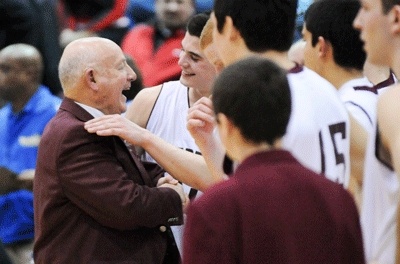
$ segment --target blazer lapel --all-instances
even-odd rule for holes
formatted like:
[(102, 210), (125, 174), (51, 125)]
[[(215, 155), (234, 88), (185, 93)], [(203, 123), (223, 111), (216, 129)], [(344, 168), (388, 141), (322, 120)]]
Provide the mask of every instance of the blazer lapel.
[(153, 187), (153, 183), (142, 162), (138, 156), (137, 155), (132, 145), (127, 145), (118, 137), (114, 137), (117, 142), (116, 143), (117, 145), (121, 145), (121, 147), (128, 151), (129, 155), (131, 158), (137, 169), (139, 170), (141, 178), (143, 179), (143, 181), (147, 187), (148, 186)]

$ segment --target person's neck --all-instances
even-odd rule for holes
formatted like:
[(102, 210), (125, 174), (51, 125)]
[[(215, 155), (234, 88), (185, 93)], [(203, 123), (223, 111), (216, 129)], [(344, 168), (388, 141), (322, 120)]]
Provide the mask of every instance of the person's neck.
[(253, 54), (258, 54), (265, 58), (270, 60), (274, 62), (278, 65), (284, 69), (289, 71), (291, 69), (296, 65), (294, 62), (290, 61), (288, 57), (287, 52), (283, 52), (271, 50), (261, 53), (255, 53)]
[(17, 113), (21, 112), (33, 95), (36, 91), (36, 89), (34, 90), (28, 90), (23, 93), (20, 94), (16, 99), (11, 102), (12, 108), (13, 113)]
[(276, 149), (281, 149), (282, 144), (280, 139), (275, 141), (272, 145), (267, 143), (254, 144), (254, 143), (247, 142), (243, 142), (240, 147), (240, 151), (236, 152), (238, 153), (237, 161), (240, 162), (257, 153)]
[(363, 72), (362, 70), (354, 69), (347, 69), (334, 64), (331, 65), (326, 67), (322, 67), (324, 68), (324, 70), (320, 75), (327, 80), (338, 90), (347, 82), (356, 79), (364, 77)]
[(211, 94), (211, 88), (205, 88), (201, 89), (190, 87), (189, 88), (189, 101), (190, 107), (194, 105), (193, 104), (201, 98), (204, 97), (209, 97)]
[(390, 66), (390, 67), (394, 73), (397, 78), (400, 78), (400, 50), (398, 56), (396, 53), (395, 56), (393, 58), (393, 62)]

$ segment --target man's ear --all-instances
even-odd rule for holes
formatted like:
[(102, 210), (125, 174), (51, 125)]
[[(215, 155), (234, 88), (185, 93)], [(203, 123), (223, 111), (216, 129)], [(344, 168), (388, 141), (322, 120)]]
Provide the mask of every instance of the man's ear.
[(241, 34), (240, 33), (236, 28), (233, 23), (233, 21), (231, 17), (230, 16), (226, 16), (225, 19), (224, 29), (223, 29), (227, 35), (228, 35), (230, 40), (234, 41), (238, 39), (239, 38), (241, 38)]
[(95, 73), (93, 69), (91, 68), (89, 68), (85, 70), (85, 80), (88, 86), (95, 90), (99, 90), (98, 89), (96, 82)]
[(332, 52), (332, 47), (330, 43), (321, 36), (320, 37), (319, 35), (317, 44), (318, 48), (318, 54), (320, 58), (326, 58), (327, 56), (331, 56), (333, 51)]
[(398, 5), (394, 5), (389, 14), (390, 18), (391, 26), (390, 28), (391, 32), (396, 34), (400, 33), (400, 6)]
[(228, 137), (231, 136), (233, 131), (235, 127), (233, 123), (226, 115), (222, 113), (218, 113), (217, 116), (217, 118), (219, 126), (220, 129), (223, 130), (224, 136)]

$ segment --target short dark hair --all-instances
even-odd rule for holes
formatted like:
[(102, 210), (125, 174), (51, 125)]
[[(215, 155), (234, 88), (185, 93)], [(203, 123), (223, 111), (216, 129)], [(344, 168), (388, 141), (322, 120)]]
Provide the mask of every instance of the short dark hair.
[(204, 27), (210, 17), (210, 14), (208, 13), (200, 13), (191, 17), (188, 22), (186, 28), (190, 35), (195, 36), (199, 38)]
[(386, 14), (396, 5), (400, 5), (400, 1), (398, 0), (382, 0), (382, 3), (383, 13)]
[(362, 70), (366, 59), (366, 54), (363, 48), (363, 43), (360, 38), (360, 32), (353, 27), (353, 22), (360, 8), (359, 0), (319, 0), (311, 4), (305, 14), (305, 24), (307, 29), (312, 35), (312, 46), (315, 46), (318, 41), (318, 37), (322, 37), (332, 45), (334, 61), (340, 66), (346, 68)]
[(217, 29), (221, 33), (225, 23), (226, 16), (231, 16), (234, 25), (240, 33), (249, 49), (254, 52), (264, 52), (270, 50), (281, 51), (287, 51), (290, 47), (293, 41), (296, 15), (297, 0), (214, 0), (214, 12), (217, 22)]
[(213, 94), (212, 98), (215, 114), (222, 113), (239, 128), (244, 138), (252, 142), (257, 143), (267, 142), (272, 145), (276, 139), (280, 138), (285, 134), (291, 110), (291, 96), (288, 82), (285, 71), (273, 62), (264, 58), (250, 57), (239, 61), (225, 68), (217, 78), (213, 86)]

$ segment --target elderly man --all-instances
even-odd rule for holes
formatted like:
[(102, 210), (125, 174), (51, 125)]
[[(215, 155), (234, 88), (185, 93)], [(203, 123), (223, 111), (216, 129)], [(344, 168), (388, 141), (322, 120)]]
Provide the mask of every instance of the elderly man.
[(135, 154), (133, 149), (128, 146), (118, 137), (101, 137), (87, 132), (84, 128), (84, 123), (94, 117), (106, 114), (120, 114), (126, 110), (126, 98), (121, 92), (129, 88), (136, 75), (127, 63), (124, 54), (117, 44), (108, 39), (98, 38), (83, 38), (70, 43), (65, 49), (59, 65), (59, 74), (65, 96), (58, 113), (46, 128), (39, 149), (34, 188), (35, 222), (35, 242), (34, 253), (35, 263), (177, 263), (177, 259), (171, 259), (169, 250), (169, 225), (182, 224), (183, 219), (182, 212), (187, 200), (181, 185), (174, 180), (164, 176), (164, 171), (153, 163), (142, 163)]

